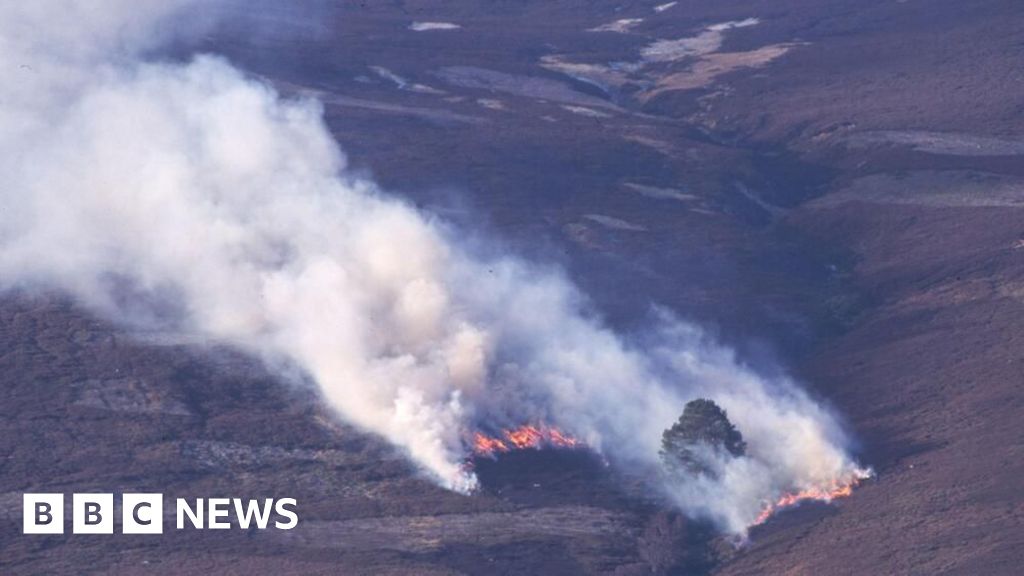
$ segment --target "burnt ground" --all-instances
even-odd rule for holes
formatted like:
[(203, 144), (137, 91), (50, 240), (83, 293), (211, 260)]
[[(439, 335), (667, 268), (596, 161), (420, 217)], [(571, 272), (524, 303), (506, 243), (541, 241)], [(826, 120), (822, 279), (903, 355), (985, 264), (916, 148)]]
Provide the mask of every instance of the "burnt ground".
[[(175, 47), (177, 59), (198, 50), (218, 52), (287, 94), (314, 94), (323, 100), (328, 124), (356, 169), (372, 175), (386, 188), (476, 233), (486, 233), (531, 258), (563, 264), (613, 324), (626, 332), (642, 325), (652, 304), (665, 305), (708, 326), (755, 363), (785, 366), (840, 412), (859, 441), (858, 456), (879, 474), (847, 499), (783, 513), (752, 532), (751, 542), (737, 552), (715, 545), (688, 558), (689, 571), (722, 574), (1014, 574), (1024, 549), (1022, 343), (1018, 330), (1024, 313), (1024, 27), (1015, 2), (895, 2), (834, 0), (684, 2), (658, 13), (653, 3), (425, 1), (263, 3), (260, 10), (230, 9), (222, 25)], [(581, 452), (529, 452), (477, 463), (485, 489), (470, 498), (447, 493), (424, 481), (386, 443), (341, 424), (318, 404), (313, 388), (283, 384), (249, 358), (157, 335), (130, 335), (53, 294), (6, 294), (0, 304), (0, 573), (80, 573), (86, 564), (99, 573), (649, 574), (664, 548), (691, 550), (671, 535), (673, 523), (635, 480)], [(20, 536), (20, 493), (47, 491), (160, 491), (170, 495), (285, 495), (298, 497), (301, 524), (294, 532), (170, 532), (159, 538)], [(622, 72), (608, 63), (640, 61), (642, 48), (659, 39), (695, 38), (713, 24), (752, 18), (759, 23), (727, 30), (700, 51)], [(626, 17), (645, 19), (625, 33), (586, 31)], [(413, 32), (412, 21), (454, 21), (461, 29)]]

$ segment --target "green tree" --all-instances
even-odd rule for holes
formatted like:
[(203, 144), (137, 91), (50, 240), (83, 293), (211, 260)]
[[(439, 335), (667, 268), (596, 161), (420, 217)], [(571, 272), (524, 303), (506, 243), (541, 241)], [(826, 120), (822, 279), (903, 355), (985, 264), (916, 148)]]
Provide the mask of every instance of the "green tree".
[(709, 473), (707, 465), (701, 457), (701, 448), (722, 451), (736, 458), (745, 454), (746, 445), (741, 434), (729, 420), (725, 411), (710, 399), (697, 399), (687, 403), (679, 420), (663, 433), (660, 455), (666, 468), (672, 473), (687, 472), (692, 474)]

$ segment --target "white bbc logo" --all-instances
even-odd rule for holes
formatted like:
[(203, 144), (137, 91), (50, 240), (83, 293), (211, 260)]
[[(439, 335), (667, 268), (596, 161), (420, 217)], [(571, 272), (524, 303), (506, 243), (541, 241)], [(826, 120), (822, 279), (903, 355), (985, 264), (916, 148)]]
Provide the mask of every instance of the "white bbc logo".
[[(77, 493), (72, 495), (72, 532), (76, 534), (114, 534), (115, 511), (113, 494)], [(123, 494), (121, 501), (122, 534), (161, 534), (163, 530), (163, 494), (143, 494)], [(64, 495), (57, 493), (33, 494), (25, 493), (23, 505), (23, 534), (64, 534)]]

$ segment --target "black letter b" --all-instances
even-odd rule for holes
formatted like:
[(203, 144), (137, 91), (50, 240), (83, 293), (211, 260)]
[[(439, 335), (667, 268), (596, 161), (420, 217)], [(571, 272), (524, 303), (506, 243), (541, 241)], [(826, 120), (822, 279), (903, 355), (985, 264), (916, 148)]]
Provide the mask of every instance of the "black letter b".
[[(52, 520), (51, 507), (49, 503), (43, 502), (36, 502), (35, 507), (35, 521), (36, 525), (48, 525)], [(45, 518), (45, 521), (42, 519)]]
[(91, 502), (87, 502), (85, 505), (85, 516), (84, 525), (97, 525), (101, 523), (102, 519), (100, 512), (101, 507), (99, 503)]

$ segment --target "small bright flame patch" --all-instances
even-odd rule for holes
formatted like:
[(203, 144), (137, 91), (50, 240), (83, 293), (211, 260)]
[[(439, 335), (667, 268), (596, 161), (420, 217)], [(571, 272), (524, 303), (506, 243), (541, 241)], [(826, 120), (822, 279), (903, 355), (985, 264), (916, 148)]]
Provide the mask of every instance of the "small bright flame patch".
[(835, 499), (850, 496), (855, 488), (865, 479), (869, 478), (873, 473), (869, 470), (857, 470), (851, 478), (843, 480), (833, 480), (829, 485), (822, 487), (815, 487), (785, 494), (773, 503), (767, 505), (752, 524), (753, 527), (762, 524), (778, 511), (795, 506), (806, 501), (816, 501), (828, 503)]
[(504, 453), (516, 450), (549, 448), (574, 449), (583, 447), (585, 443), (555, 427), (543, 425), (524, 425), (514, 429), (504, 430), (499, 437), (489, 436), (481, 432), (475, 432), (473, 439), (473, 452), (475, 456), (495, 458), (498, 453)]

